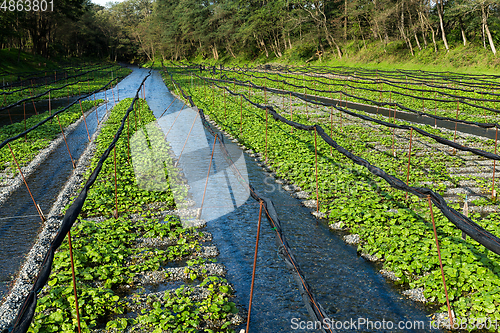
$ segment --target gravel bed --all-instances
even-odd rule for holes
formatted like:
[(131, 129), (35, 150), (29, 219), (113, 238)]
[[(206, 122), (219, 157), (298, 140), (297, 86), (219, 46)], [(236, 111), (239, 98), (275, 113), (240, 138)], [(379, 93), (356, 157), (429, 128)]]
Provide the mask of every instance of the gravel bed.
[(102, 127), (109, 115), (109, 112), (101, 121), (95, 133), (93, 134), (92, 139), (79, 159), (77, 165), (70, 178), (58, 196), (50, 211), (41, 231), (27, 256), (27, 258), (15, 280), (13, 286), (4, 299), (0, 307), (0, 331), (12, 325), (16, 315), (30, 291), (41, 267), (42, 261), (45, 256), (49, 246), (59, 229), (62, 219), (58, 217), (68, 202), (71, 196), (80, 188), (80, 184), (83, 179), (83, 175), (88, 165), (90, 165), (90, 159), (94, 152), (96, 147), (95, 139), (100, 132)]
[(398, 277), (397, 277), (394, 272), (384, 269), (383, 269), (378, 272), (382, 275), (382, 276), (392, 281), (399, 281), (402, 279)]
[[(171, 281), (183, 281), (189, 279), (189, 274), (193, 272), (200, 275), (215, 275), (224, 277), (226, 274), (226, 269), (222, 264), (216, 263), (205, 263), (207, 264), (190, 266), (188, 272), (187, 267), (174, 267), (166, 268), (151, 272), (145, 272), (141, 274), (137, 274), (133, 279), (134, 286), (153, 285)], [(201, 272), (206, 269), (206, 273)]]
[[(45, 161), (48, 156), (65, 140), (61, 132), (46, 148), (43, 148), (27, 166), (21, 168), (24, 177), (27, 178), (34, 173), (41, 163)], [(5, 172), (0, 173), (0, 184), (0, 207), (14, 191), (24, 184), (21, 175), (19, 174), (12, 178), (9, 177), (10, 172)], [(84, 120), (81, 116), (78, 120), (68, 126), (64, 130), (64, 135), (67, 136), (73, 132), (79, 124)], [(100, 106), (95, 106), (85, 113), (85, 117), (86, 117)], [(16, 168), (12, 165), (7, 168)], [(4, 177), (8, 177), (4, 180), (1, 179)]]
[(357, 234), (350, 234), (345, 236), (344, 235), (343, 239), (347, 244), (352, 245), (356, 245), (360, 243), (361, 241), (361, 239), (359, 235)]
[(414, 288), (416, 289), (411, 289), (403, 291), (402, 294), (410, 298), (411, 300), (424, 303), (428, 302), (424, 295), (423, 290), (423, 288)]

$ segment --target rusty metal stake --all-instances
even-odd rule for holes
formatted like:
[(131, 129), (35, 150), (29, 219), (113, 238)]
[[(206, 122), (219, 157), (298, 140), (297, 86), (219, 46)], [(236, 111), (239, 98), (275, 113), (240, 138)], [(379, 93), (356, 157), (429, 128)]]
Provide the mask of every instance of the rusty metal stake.
[[(492, 188), (492, 199), (493, 201), (496, 196), (495, 183), (495, 174), (496, 164), (496, 160), (493, 160), (493, 169)], [(494, 152), (496, 155), (497, 151), (497, 147), (498, 131), (498, 127), (496, 127), (495, 142), (495, 147)]]
[[(331, 130), (330, 137), (333, 138), (333, 104), (331, 107), (330, 118), (331, 126)], [(331, 150), (331, 157), (333, 154), (333, 148), (334, 147), (330, 146)]]
[(78, 300), (77, 291), (76, 280), (74, 262), (73, 256), (73, 252), (71, 240), (71, 234), (69, 230), (68, 231), (68, 238), (70, 257), (72, 274), (73, 288), (75, 300), (76, 316), (77, 317), (78, 331), (80, 333), (81, 331)]
[[(114, 149), (114, 172), (115, 190), (115, 204), (116, 208), (115, 213), (115, 217), (118, 218), (118, 208), (117, 189), (117, 173), (116, 154), (116, 146), (117, 142), (116, 141), (113, 151)], [(114, 138), (116, 137), (115, 135)]]
[[(413, 126), (410, 130), (410, 135), (409, 148), (408, 157), (407, 174), (407, 178), (406, 185), (409, 186), (409, 176), (411, 157), (412, 140)], [(408, 200), (408, 192), (406, 192), (406, 200)]]
[(438, 255), (440, 266), (443, 284), (446, 298), (450, 323), (450, 327), (453, 327), (453, 319), (451, 311), (447, 289), (443, 267), (440, 250), (439, 243), (437, 235), (436, 227), (433, 214), (432, 204), (430, 195), (427, 197), (430, 210), (431, 218), (433, 226), (435, 240), (437, 248)]
[(317, 129), (315, 125), (314, 130), (315, 128), (314, 135), (315, 154), (315, 169), (316, 187), (316, 195), (317, 201), (316, 203), (317, 213), (319, 213), (319, 199), (318, 180), (318, 171), (317, 152)]
[[(292, 95), (290, 91), (290, 107), (291, 121), (293, 121), (293, 115), (292, 100)], [(291, 126), (291, 133), (293, 133), (293, 126)]]
[(113, 83), (111, 83), (111, 88), (112, 92), (113, 100), (114, 105), (116, 105), (115, 97), (114, 94)]
[(91, 140), (88, 129), (87, 125), (86, 118), (83, 111), (81, 100), (79, 100), (79, 102), (81, 110), (82, 115), (85, 125), (88, 136), (88, 139), (90, 143), (91, 141)]
[(268, 157), (268, 110), (266, 106), (266, 123), (265, 140), (265, 162), (267, 165)]
[(7, 143), (11, 153), (19, 172), (20, 172), (22, 178), (33, 202), (42, 221), (43, 222), (46, 220), (39, 206), (36, 202), (30, 190), (26, 180), (18, 163), (16, 158), (10, 145), (10, 143)]
[[(23, 109), (24, 125), (24, 130), (26, 131), (27, 128), (26, 123), (26, 117), (25, 102), (23, 102)], [(25, 134), (25, 142), (27, 142), (27, 134)]]
[[(33, 105), (35, 112), (35, 114), (38, 115), (38, 114), (34, 100), (33, 98), (32, 100)], [(29, 89), (30, 93), (30, 97), (32, 97), (31, 88)], [(10, 117), (10, 113), (9, 111), (9, 115)]]
[(199, 219), (201, 216), (205, 198), (207, 186), (212, 163), (215, 147), (215, 146), (217, 139), (217, 134), (214, 138), (214, 141), (211, 156), (208, 170), (207, 175), (204, 191), (201, 204), (197, 218)]
[(127, 116), (127, 138), (128, 154), (128, 162), (130, 165), (130, 118), (131, 117)]
[(305, 101), (305, 107), (306, 117), (309, 121), (309, 118), (307, 106), (307, 91), (305, 86), (304, 89)]
[(252, 275), (251, 288), (250, 293), (249, 304), (249, 308), (247, 316), (247, 320), (246, 331), (244, 332), (248, 333), (249, 331), (251, 312), (253, 296), (254, 284), (256, 267), (258, 250), (259, 238), (260, 234), (261, 220), (263, 204), (262, 200), (260, 200), (259, 211), (258, 223), (256, 241), (254, 257)]
[(242, 130), (243, 122), (242, 105), (242, 95), (240, 95), (240, 138), (242, 135)]
[(72, 157), (72, 155), (70, 151), (69, 146), (66, 139), (59, 117), (59, 115), (56, 115), (56, 116), (58, 120), (62, 135), (66, 145), (71, 161), (73, 168), (76, 168), (76, 166)]
[[(454, 139), (454, 143), (456, 142), (456, 138), (457, 128), (458, 122), (455, 122)], [(456, 116), (456, 120), (458, 120), (459, 112), (459, 102), (457, 99), (457, 105)], [(456, 148), (453, 149), (454, 153), (456, 153)]]

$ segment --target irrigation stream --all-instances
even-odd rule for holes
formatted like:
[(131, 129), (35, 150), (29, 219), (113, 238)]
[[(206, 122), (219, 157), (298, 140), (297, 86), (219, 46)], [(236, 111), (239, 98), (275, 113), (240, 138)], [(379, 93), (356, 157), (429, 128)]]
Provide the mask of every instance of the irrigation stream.
[[(29, 252), (42, 225), (41, 220), (35, 208), (32, 199), (23, 183), (0, 207), (0, 263), (0, 299), (7, 293), (13, 276), (18, 270), (24, 261), (24, 256)], [(36, 202), (40, 205), (42, 212), (48, 214), (59, 193), (72, 173), (73, 169), (65, 143), (61, 142), (51, 153), (26, 180)], [(67, 138), (68, 145), (75, 163), (86, 148), (88, 141), (87, 131), (83, 120)], [(134, 96), (138, 84), (147, 73), (146, 69), (134, 68), (133, 72), (118, 84), (121, 99)], [(97, 114), (100, 120), (106, 113), (106, 109), (110, 110), (113, 105), (113, 93), (110, 90), (96, 94), (95, 99), (104, 99), (105, 94), (109, 102), (100, 106), (97, 110)], [(94, 111), (86, 116), (87, 125), (90, 136), (94, 133), (97, 127), (97, 118)], [(118, 94), (115, 87), (114, 92), (116, 99)]]
[[(318, 222), (302, 204), (287, 192), (234, 143), (225, 137), (225, 143), (231, 156), (244, 178), (261, 193), (273, 200), (289, 242), (304, 273), (319, 301), (333, 319), (344, 321), (360, 317), (374, 321), (381, 320), (397, 322), (407, 320), (425, 322), (427, 332), (429, 325), (428, 311), (422, 306), (403, 298), (393, 284), (387, 281), (378, 273), (379, 267), (358, 257), (355, 247), (346, 245), (342, 239), (342, 234), (330, 231), (324, 222)], [(237, 302), (242, 307), (248, 306), (259, 205), (250, 197), (243, 183), (237, 181), (217, 145), (215, 151), (202, 217), (207, 221), (207, 231), (211, 232), (220, 252), (218, 260), (226, 266), (228, 280), (236, 289)], [(291, 332), (294, 320), (310, 320), (294, 280), (277, 253), (275, 232), (263, 218), (257, 266), (252, 316), (250, 328), (252, 332)], [(199, 205), (203, 193), (213, 138), (201, 125), (193, 110), (180, 111), (184, 103), (175, 99), (165, 86), (159, 73), (155, 72), (146, 82), (146, 98), (162, 129), (173, 128), (168, 138), (177, 156), (190, 127), (194, 129), (188, 144), (184, 148), (179, 163), (191, 187), (190, 194)], [(32, 244), (41, 224), (24, 184), (0, 208), (0, 297), (7, 292), (9, 283)], [(57, 195), (73, 170), (64, 143), (57, 148), (28, 180), (32, 193), (44, 212), (48, 212)], [(74, 158), (79, 158), (88, 141), (83, 121), (67, 139)], [(119, 84), (120, 98), (131, 97), (147, 70), (135, 68), (133, 72)], [(94, 112), (86, 118), (90, 134), (96, 130), (96, 118)], [(99, 118), (103, 117), (106, 111), (105, 105), (98, 109)], [(112, 96), (108, 90), (107, 97), (113, 105)], [(104, 92), (95, 97), (103, 98)], [(313, 331), (297, 329), (297, 332)], [(160, 117), (165, 111), (165, 117)]]
[[(46, 100), (38, 101), (33, 104), (33, 101), (26, 102), (24, 106), (22, 104), (18, 106), (10, 108), (9, 110), (4, 110), (0, 112), (0, 128), (7, 125), (14, 123), (20, 122), (42, 111), (48, 110), (49, 106), (49, 99)], [(50, 102), (52, 110), (69, 105), (71, 103), (79, 97), (75, 96), (68, 97), (53, 99)]]
[[(395, 286), (378, 273), (379, 267), (358, 256), (355, 247), (346, 245), (342, 239), (343, 234), (332, 232), (324, 222), (318, 222), (302, 204), (282, 188), (269, 173), (264, 172), (257, 163), (226, 137), (224, 141), (233, 161), (242, 174), (257, 191), (273, 200), (281, 220), (284, 231), (306, 278), (320, 302), (332, 319), (344, 321), (360, 318), (366, 318), (372, 321), (422, 321), (427, 325), (425, 331), (429, 331), (429, 313), (424, 307), (403, 298)], [(202, 215), (207, 222), (207, 229), (213, 236), (220, 253), (218, 260), (226, 266), (228, 281), (235, 286), (238, 303), (246, 308), (248, 304), (259, 207), (257, 202), (248, 197), (248, 192), (242, 182), (238, 182), (222, 153), (216, 144)], [(275, 233), (264, 218), (262, 223), (250, 331), (255, 332), (288, 332), (295, 328), (293, 318), (306, 321), (310, 320), (292, 276), (277, 253), (278, 249), (275, 239)], [(177, 157), (183, 142), (185, 146), (179, 163), (191, 188), (190, 193), (199, 206), (204, 188), (214, 138), (196, 122), (194, 112), (171, 107), (168, 115), (159, 119), (158, 124), (168, 135), (168, 139)], [(171, 101), (171, 95), (164, 86), (158, 73), (154, 73), (147, 85), (146, 100), (157, 118)], [(293, 330), (300, 333), (313, 330)], [(187, 141), (188, 131), (192, 131)], [(360, 331), (370, 332), (369, 328)]]

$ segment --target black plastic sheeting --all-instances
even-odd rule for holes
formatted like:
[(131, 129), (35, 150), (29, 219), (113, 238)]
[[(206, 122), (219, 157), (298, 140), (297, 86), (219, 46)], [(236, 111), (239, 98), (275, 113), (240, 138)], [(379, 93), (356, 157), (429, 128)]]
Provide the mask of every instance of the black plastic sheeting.
[[(371, 164), (364, 159), (352, 153), (336, 143), (324, 130), (320, 125), (307, 125), (295, 122), (287, 119), (274, 110), (273, 106), (264, 106), (249, 100), (245, 95), (233, 92), (225, 87), (219, 87), (236, 96), (241, 96), (247, 101), (256, 107), (265, 110), (271, 114), (275, 120), (280, 121), (300, 130), (315, 131), (325, 142), (355, 163), (366, 168), (373, 174), (385, 180), (391, 186), (397, 189), (408, 192), (422, 198), (430, 197), (435, 206), (459, 229), (489, 250), (500, 255), (500, 238), (490, 233), (466, 216), (452, 208), (448, 206), (444, 198), (437, 193), (427, 188), (413, 187), (408, 185), (404, 182), (396, 177), (389, 175), (383, 170)], [(472, 152), (470, 148), (461, 146), (466, 150)], [(496, 154), (495, 160), (500, 157)]]
[[(80, 213), (86, 199), (88, 191), (96, 180), (102, 168), (104, 162), (107, 158), (118, 140), (124, 128), (126, 120), (132, 110), (135, 103), (139, 96), (139, 91), (146, 80), (151, 74), (150, 71), (141, 83), (131, 104), (121, 122), (121, 124), (113, 140), (100, 158), (98, 163), (78, 196), (73, 202), (64, 215), (60, 229), (50, 245), (42, 264), (42, 267), (34, 284), (31, 290), (18, 314), (13, 328), (11, 333), (25, 333), (29, 328), (35, 312), (37, 301), (37, 295), (46, 284), (50, 275), (55, 252), (59, 247), (70, 230)], [(10, 331), (6, 329), (2, 333)]]
[[(483, 88), (486, 86), (491, 89), (500, 89), (500, 83), (484, 79), (489, 78), (498, 79), (500, 76), (495, 75), (475, 74), (464, 74), (449, 72), (433, 72), (418, 70), (414, 71), (410, 70), (398, 70), (392, 71), (376, 70), (372, 70), (361, 68), (352, 68), (339, 66), (333, 67), (309, 66), (297, 68), (270, 64), (247, 68), (243, 68), (239, 66), (229, 67), (226, 70), (236, 71), (234, 70), (258, 72), (267, 71), (286, 73), (314, 77), (321, 77), (321, 75), (325, 75), (342, 76), (342, 79), (348, 81), (356, 81), (363, 80), (372, 82), (363, 82), (363, 84), (374, 84), (380, 82), (385, 82), (389, 84), (404, 84), (406, 89), (407, 85), (423, 86), (468, 92), (476, 92), (473, 90), (468, 90), (461, 88), (446, 86), (442, 86), (434, 84), (434, 78), (457, 85), (469, 87)], [(500, 96), (500, 94), (482, 91), (476, 91), (477, 94)], [(186, 64), (179, 62), (186, 66), (193, 68), (199, 67), (199, 64), (191, 63)], [(406, 81), (392, 81), (383, 78), (385, 77), (403, 80), (403, 76)], [(466, 81), (462, 83), (461, 79), (481, 82), (479, 84), (474, 84)], [(414, 82), (408, 82), (408, 78), (413, 78)], [(447, 76), (441, 74), (452, 74)]]
[[(263, 204), (267, 219), (270, 225), (276, 232), (276, 240), (278, 248), (278, 254), (285, 262), (287, 267), (297, 284), (307, 310), (313, 320), (322, 322), (327, 322), (328, 317), (324, 309), (316, 299), (300, 268), (298, 263), (295, 258), (287, 241), (273, 203), (271, 200), (263, 196), (256, 191), (248, 184), (252, 198)], [(179, 89), (185, 99), (187, 99), (192, 107), (196, 107), (204, 125), (212, 135), (217, 136), (217, 134), (206, 120), (203, 110), (197, 108), (191, 97), (186, 95), (178, 83), (173, 78), (169, 72), (171, 80)], [(224, 154), (229, 164), (238, 177), (239, 173), (226, 150), (223, 142), (220, 138), (218, 141)], [(331, 328), (327, 330), (332, 333), (337, 332)], [(325, 332), (324, 328), (320, 329)]]
[(57, 115), (65, 111), (75, 104), (79, 102), (79, 101), (91, 96), (91, 95), (100, 91), (104, 89), (114, 81), (117, 80), (121, 79), (123, 77), (116, 77), (108, 82), (107, 84), (96, 90), (85, 95), (83, 95), (62, 109), (54, 113), (37, 124), (17, 135), (9, 138), (0, 143), (0, 149), (4, 147), (7, 144), (18, 139), (28, 133), (42, 125), (53, 118)]

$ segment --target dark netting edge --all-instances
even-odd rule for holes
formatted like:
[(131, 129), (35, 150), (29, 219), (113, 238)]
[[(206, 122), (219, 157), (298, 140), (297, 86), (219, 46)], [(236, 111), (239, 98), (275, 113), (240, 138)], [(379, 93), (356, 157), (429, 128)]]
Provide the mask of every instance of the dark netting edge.
[(55, 252), (59, 247), (76, 220), (82, 208), (87, 196), (88, 191), (95, 181), (102, 168), (104, 162), (107, 158), (118, 140), (125, 125), (126, 120), (133, 108), (134, 104), (138, 98), (139, 91), (146, 79), (150, 76), (150, 71), (140, 85), (132, 102), (121, 122), (121, 124), (112, 141), (105, 152), (101, 156), (97, 165), (78, 196), (73, 202), (66, 212), (63, 218), (62, 223), (57, 234), (51, 243), (42, 264), (42, 267), (32, 289), (29, 293), (16, 318), (12, 333), (24, 333), (28, 330), (34, 315), (37, 302), (37, 295), (41, 290), (48, 280)]
[[(297, 85), (287, 82), (284, 80), (275, 80), (268, 78), (266, 79), (275, 82), (281, 82), (296, 88), (306, 88), (312, 91), (333, 94), (339, 93), (352, 98), (371, 103), (378, 107), (381, 106), (396, 106), (403, 110), (412, 112), (420, 116), (424, 115), (434, 119), (450, 121), (478, 126), (484, 128), (491, 128), (495, 127), (500, 128), (500, 125), (496, 123), (482, 123), (458, 119), (447, 117), (443, 117), (424, 112), (407, 107), (397, 102), (377, 102), (377, 101), (347, 93), (341, 90), (332, 91), (316, 89), (305, 86)], [(233, 79), (224, 74), (220, 77), (225, 77), (229, 80), (215, 79), (210, 79), (215, 81), (231, 83), (236, 81), (240, 84), (249, 84), (258, 89), (264, 89), (260, 86), (257, 86), (249, 80), (244, 81)], [(499, 113), (500, 111), (495, 109), (477, 105), (461, 101), (465, 104)], [(280, 94), (289, 93), (289, 91), (266, 87), (267, 90)], [(376, 90), (365, 88), (359, 88), (362, 89), (376, 91)], [(446, 101), (455, 103), (458, 101)], [(303, 99), (306, 101), (311, 101), (308, 99)], [(332, 85), (341, 85), (339, 84), (329, 84)], [(318, 97), (327, 98), (323, 96)], [(405, 96), (411, 96), (410, 94)], [(255, 77), (261, 79), (263, 78)]]
[(353, 154), (338, 144), (330, 137), (326, 133), (320, 125), (306, 125), (288, 120), (275, 111), (272, 106), (263, 106), (248, 99), (245, 95), (232, 92), (232, 91), (225, 87), (218, 87), (224, 89), (234, 96), (241, 96), (251, 104), (261, 109), (266, 110), (273, 116), (273, 118), (294, 127), (298, 129), (311, 131), (316, 130), (325, 142), (357, 164), (366, 168), (373, 174), (385, 180), (388, 184), (397, 189), (408, 192), (422, 198), (430, 197), (432, 201), (449, 220), (459, 229), (481, 244), (486, 248), (495, 253), (500, 255), (500, 239), (483, 228), (461, 213), (448, 206), (443, 197), (437, 193), (427, 188), (422, 188), (409, 186), (399, 179), (386, 173), (384, 170), (372, 165), (364, 159)]
[[(61, 78), (61, 79), (50, 82), (50, 84), (54, 84), (54, 83), (82, 76), (93, 72), (106, 70), (107, 69), (112, 67), (114, 66), (108, 66), (108, 67), (96, 69), (73, 75), (66, 78)], [(0, 95), (8, 95), (16, 93), (24, 90), (37, 88), (43, 86), (47, 85), (45, 84), (38, 84), (40, 85), (28, 86), (17, 90), (7, 91), (2, 91), (1, 90)]]
[(65, 111), (80, 101), (103, 89), (104, 89), (109, 85), (115, 80), (117, 80), (123, 77), (124, 76), (120, 77), (117, 77), (109, 81), (107, 84), (92, 92), (82, 96), (62, 109), (54, 113), (50, 116), (46, 118), (30, 128), (21, 133), (17, 135), (4, 140), (0, 145), (0, 149), (10, 142), (14, 141), (42, 125), (53, 118), (60, 113)]
[[(310, 290), (311, 290), (287, 242), (281, 227), (281, 223), (271, 200), (261, 195), (257, 192), (248, 184), (251, 196), (257, 201), (262, 201), (264, 205), (267, 219), (271, 227), (276, 230), (276, 240), (278, 247), (278, 255), (284, 260), (287, 267), (297, 284), (307, 310), (309, 314), (315, 321), (319, 321), (325, 323), (328, 317), (324, 309), (318, 302)], [(191, 107), (195, 107), (199, 113), (204, 125), (212, 135), (216, 136), (217, 134), (212, 128), (206, 119), (202, 109), (198, 109), (190, 96), (186, 95), (178, 83), (173, 79), (172, 74), (167, 71), (172, 81), (179, 89), (184, 98), (190, 102)], [(218, 140), (220, 145), (223, 150), (224, 155), (227, 159), (229, 164), (232, 168), (236, 168), (229, 157), (222, 140)], [(330, 332), (335, 333), (333, 329), (329, 328)], [(326, 332), (322, 327), (321, 332)], [(238, 171), (235, 175), (239, 175)]]
[[(332, 103), (325, 103), (311, 100), (302, 96), (301, 94), (290, 91), (279, 90), (272, 88), (267, 88), (253, 84), (251, 81), (239, 81), (237, 82), (244, 83), (248, 82), (253, 87), (257, 89), (270, 91), (279, 94), (292, 95), (304, 101), (314, 104), (324, 106), (330, 106), (340, 111), (350, 115), (388, 127), (409, 130), (412, 128), (420, 134), (427, 137), (431, 138), (437, 142), (462, 151), (467, 151), (479, 156), (494, 160), (500, 160), (500, 155), (478, 149), (465, 146), (433, 134), (427, 132), (417, 127), (406, 125), (399, 125), (376, 119), (365, 115), (361, 115), (347, 110)], [(233, 83), (233, 81), (229, 81), (214, 79), (206, 79), (209, 80), (227, 83)], [(233, 95), (239, 95), (241, 94), (236, 94), (224, 86), (227, 91)], [(258, 105), (243, 96), (248, 101), (256, 106)], [(204, 79), (204, 78), (196, 74), (193, 74), (197, 77)], [(214, 83), (218, 88), (222, 89), (224, 88)], [(461, 123), (465, 121), (457, 121)], [(471, 123), (475, 125), (478, 123)], [(490, 126), (494, 128), (494, 125)]]

